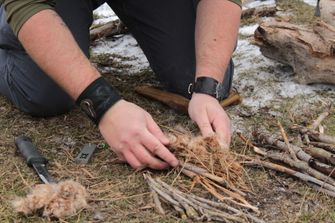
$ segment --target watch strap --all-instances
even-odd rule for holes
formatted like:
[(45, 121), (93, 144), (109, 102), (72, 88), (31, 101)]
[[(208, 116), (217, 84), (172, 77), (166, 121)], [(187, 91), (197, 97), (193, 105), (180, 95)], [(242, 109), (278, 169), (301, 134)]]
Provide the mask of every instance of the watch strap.
[(201, 93), (209, 95), (218, 99), (220, 98), (220, 94), (222, 86), (222, 84), (213, 78), (209, 77), (198, 77), (194, 83), (190, 85), (189, 92), (191, 93), (195, 92), (196, 93)]

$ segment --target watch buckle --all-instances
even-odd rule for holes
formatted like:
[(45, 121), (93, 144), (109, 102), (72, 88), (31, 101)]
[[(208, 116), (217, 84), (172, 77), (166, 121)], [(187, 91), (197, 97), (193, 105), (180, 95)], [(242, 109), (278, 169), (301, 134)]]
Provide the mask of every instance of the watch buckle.
[(192, 94), (193, 92), (193, 83), (190, 83), (187, 90), (189, 94)]

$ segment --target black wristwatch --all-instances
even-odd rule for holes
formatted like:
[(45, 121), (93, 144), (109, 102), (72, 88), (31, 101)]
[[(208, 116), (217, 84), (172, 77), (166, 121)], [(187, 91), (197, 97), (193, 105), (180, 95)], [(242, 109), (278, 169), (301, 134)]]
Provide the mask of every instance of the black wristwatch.
[(219, 100), (221, 99), (220, 94), (221, 90), (222, 92), (223, 84), (219, 82), (215, 79), (210, 77), (198, 77), (195, 82), (196, 83), (190, 83), (188, 89), (188, 93), (191, 94), (194, 92), (197, 93), (201, 93), (209, 95)]

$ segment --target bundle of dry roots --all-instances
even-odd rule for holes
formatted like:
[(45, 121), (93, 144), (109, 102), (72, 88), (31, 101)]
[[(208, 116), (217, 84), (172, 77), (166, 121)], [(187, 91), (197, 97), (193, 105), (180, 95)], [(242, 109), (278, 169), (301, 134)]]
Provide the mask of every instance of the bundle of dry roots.
[(275, 161), (276, 163), (266, 161), (256, 158), (246, 157), (247, 161), (243, 162), (247, 165), (256, 166), (261, 166), (281, 172), (296, 177), (305, 182), (317, 190), (330, 196), (335, 197), (335, 137), (316, 131), (322, 120), (327, 117), (328, 113), (327, 112), (320, 115), (311, 126), (307, 127), (295, 125), (290, 128), (291, 132), (297, 136), (290, 140), (289, 139), (279, 122), (279, 126), (281, 130), (281, 137), (271, 134), (265, 130), (259, 131), (255, 131), (253, 134), (257, 145), (250, 142), (240, 135), (243, 140), (258, 154), (265, 158)]
[(160, 213), (165, 213), (160, 206), (160, 202), (158, 197), (173, 207), (183, 218), (190, 218), (194, 220), (213, 220), (225, 222), (263, 222), (247, 212), (251, 210), (258, 213), (258, 209), (250, 204), (245, 198), (246, 194), (249, 190), (243, 179), (243, 169), (236, 157), (227, 147), (219, 143), (216, 137), (209, 137), (205, 138), (200, 136), (196, 137), (189, 134), (181, 133), (177, 133), (170, 136), (170, 148), (176, 155), (180, 161), (180, 172), (191, 178), (193, 182), (192, 186), (199, 184), (212, 195), (212, 199), (208, 200), (194, 194), (184, 192), (163, 182), (159, 179), (155, 179), (146, 173), (145, 177), (153, 193), (155, 203)]
[(31, 193), (24, 198), (19, 198), (13, 201), (13, 206), (16, 211), (25, 215), (29, 215), (37, 213), (41, 214), (45, 217), (51, 217), (62, 218), (68, 216), (74, 215), (77, 211), (88, 206), (86, 200), (88, 195), (85, 188), (80, 184), (71, 180), (67, 180), (56, 184), (41, 184), (37, 185), (32, 189)]

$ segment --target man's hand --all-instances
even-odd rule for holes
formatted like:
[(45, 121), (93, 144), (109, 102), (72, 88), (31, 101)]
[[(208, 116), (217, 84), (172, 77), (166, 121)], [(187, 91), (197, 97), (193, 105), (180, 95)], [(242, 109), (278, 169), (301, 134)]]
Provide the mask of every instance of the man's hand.
[(218, 137), (221, 142), (229, 145), (231, 140), (231, 125), (230, 120), (226, 113), (219, 103), (216, 99), (208, 95), (199, 93), (193, 93), (192, 98), (189, 104), (188, 110), (190, 118), (197, 123), (203, 136), (207, 137), (212, 135), (215, 133)]
[(100, 131), (104, 138), (121, 160), (126, 161), (135, 169), (139, 169), (147, 167), (154, 169), (163, 169), (168, 167), (169, 165), (174, 166), (178, 166), (178, 161), (175, 157), (164, 145), (166, 145), (170, 142), (149, 114), (141, 108), (134, 104), (121, 99), (107, 111), (101, 120), (99, 126)]

